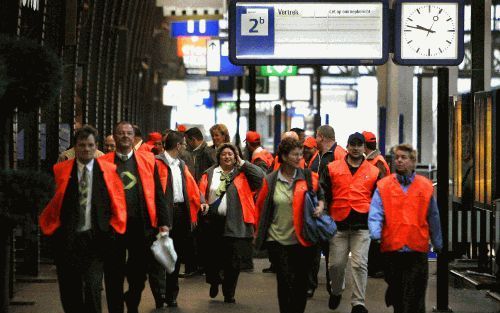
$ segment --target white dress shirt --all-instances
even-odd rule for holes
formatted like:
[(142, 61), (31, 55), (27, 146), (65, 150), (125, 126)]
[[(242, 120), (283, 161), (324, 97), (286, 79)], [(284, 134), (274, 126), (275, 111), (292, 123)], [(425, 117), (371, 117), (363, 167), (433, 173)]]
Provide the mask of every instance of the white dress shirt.
[(164, 153), (166, 157), (167, 161), (168, 164), (171, 170), (172, 175), (173, 191), (173, 199), (174, 203), (180, 203), (184, 202), (183, 189), (182, 180), (182, 176), (180, 166), (180, 162), (178, 158), (173, 158), (165, 151)]
[[(125, 156), (127, 156), (127, 160), (131, 158), (133, 154), (134, 150), (132, 150)], [(118, 158), (122, 159), (123, 155), (124, 157), (125, 155), (118, 152), (115, 152), (118, 157)]]
[(84, 167), (88, 168), (87, 169), (87, 180), (88, 178), (87, 184), (88, 188), (87, 201), (85, 213), (85, 222), (82, 227), (78, 231), (85, 231), (91, 229), (92, 226), (91, 221), (91, 210), (92, 188), (92, 180), (93, 175), (92, 174), (94, 162), (94, 158), (89, 163), (85, 164), (81, 163), (77, 160), (78, 174), (77, 172), (79, 184), (83, 174)]

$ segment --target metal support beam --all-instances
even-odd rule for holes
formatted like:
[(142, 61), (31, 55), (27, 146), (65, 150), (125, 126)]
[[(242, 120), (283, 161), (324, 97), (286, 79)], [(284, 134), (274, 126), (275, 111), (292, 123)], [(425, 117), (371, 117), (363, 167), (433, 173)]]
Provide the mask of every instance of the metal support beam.
[(256, 70), (255, 66), (249, 66), (249, 120), (248, 124), (249, 126), (249, 130), (255, 131), (256, 129)]
[(437, 201), (440, 213), (443, 244), (442, 252), (438, 254), (437, 265), (437, 305), (433, 312), (452, 312), (448, 305), (449, 301), (448, 291), (449, 287), (448, 280), (448, 225), (449, 203), (449, 135), (449, 75), (448, 68), (439, 68), (438, 73), (438, 98), (437, 145), (438, 149), (437, 154)]

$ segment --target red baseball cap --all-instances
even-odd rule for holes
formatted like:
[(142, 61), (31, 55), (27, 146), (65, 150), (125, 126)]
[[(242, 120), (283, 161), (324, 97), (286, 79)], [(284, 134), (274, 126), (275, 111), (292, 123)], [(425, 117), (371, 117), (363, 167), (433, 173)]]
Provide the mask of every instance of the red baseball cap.
[(308, 148), (317, 148), (317, 142), (315, 138), (313, 137), (307, 137), (304, 142), (303, 145)]
[(246, 133), (246, 137), (245, 141), (251, 143), (253, 143), (260, 142), (260, 138), (261, 138), (259, 133), (255, 131), (249, 131)]
[(365, 142), (376, 142), (376, 137), (374, 133), (366, 131), (363, 131), (362, 133), (365, 139)]
[(162, 135), (158, 132), (153, 132), (148, 134), (148, 142), (161, 141), (162, 139)]
[(178, 131), (183, 133), (184, 132), (187, 130), (186, 126), (182, 124), (179, 124), (177, 127), (177, 129)]

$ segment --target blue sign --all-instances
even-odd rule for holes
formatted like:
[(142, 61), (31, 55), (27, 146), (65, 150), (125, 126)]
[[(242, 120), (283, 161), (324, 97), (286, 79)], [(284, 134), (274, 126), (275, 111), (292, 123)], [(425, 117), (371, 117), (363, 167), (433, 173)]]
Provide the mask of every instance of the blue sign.
[(213, 39), (207, 41), (207, 76), (244, 76), (245, 73), (244, 68), (245, 67), (232, 64), (229, 59), (229, 44), (227, 39)]
[(189, 20), (187, 21), (180, 21), (171, 23), (171, 37), (192, 36), (219, 36), (219, 20)]
[(313, 64), (332, 65), (380, 65), (387, 61), (389, 53), (389, 9), (388, 0), (361, 0), (354, 2), (348, 2), (305, 0), (300, 1), (288, 0), (232, 0), (229, 7), (229, 25), (230, 59), (233, 64), (242, 65), (309, 65)]
[(234, 78), (228, 76), (218, 77), (218, 81), (217, 98), (219, 100), (228, 100), (226, 99), (232, 100), (233, 98), (233, 91), (235, 88)]

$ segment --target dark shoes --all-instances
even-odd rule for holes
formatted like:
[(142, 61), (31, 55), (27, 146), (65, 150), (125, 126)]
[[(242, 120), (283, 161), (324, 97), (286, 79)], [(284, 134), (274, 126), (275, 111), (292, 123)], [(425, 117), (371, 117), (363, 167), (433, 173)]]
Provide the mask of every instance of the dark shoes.
[(210, 287), (209, 294), (210, 298), (215, 298), (218, 294), (219, 291), (218, 284), (211, 284)]
[(235, 298), (233, 297), (224, 297), (224, 302), (227, 303), (235, 303)]
[(198, 274), (198, 272), (196, 271), (191, 271), (189, 272), (179, 273), (178, 276), (180, 278), (189, 278), (194, 276)]
[(271, 266), (269, 268), (265, 268), (261, 271), (264, 273), (276, 273), (275, 269)]
[(166, 301), (167, 307), (178, 307), (178, 304), (176, 300), (169, 300), (171, 301)]
[(306, 293), (307, 297), (308, 298), (312, 298), (314, 294), (315, 290), (313, 289), (308, 289)]
[(329, 301), (328, 303), (329, 309), (334, 310), (339, 306), (342, 297), (341, 293), (340, 295), (336, 295), (330, 294)]
[(351, 313), (368, 313), (368, 310), (362, 305), (356, 305), (352, 307)]

